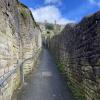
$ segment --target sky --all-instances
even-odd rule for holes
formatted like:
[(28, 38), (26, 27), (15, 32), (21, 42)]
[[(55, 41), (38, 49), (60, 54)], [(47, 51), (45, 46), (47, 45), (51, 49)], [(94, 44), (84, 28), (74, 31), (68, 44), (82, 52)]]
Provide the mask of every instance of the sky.
[(87, 16), (94, 13), (99, 10), (100, 10), (100, 0), (19, 0), (19, 1), (28, 6), (30, 10), (31, 10), (34, 17), (37, 22), (45, 22), (43, 21), (47, 20), (47, 22), (52, 23), (54, 23), (56, 19), (56, 21), (59, 25), (60, 24), (75, 23), (77, 23), (85, 16)]

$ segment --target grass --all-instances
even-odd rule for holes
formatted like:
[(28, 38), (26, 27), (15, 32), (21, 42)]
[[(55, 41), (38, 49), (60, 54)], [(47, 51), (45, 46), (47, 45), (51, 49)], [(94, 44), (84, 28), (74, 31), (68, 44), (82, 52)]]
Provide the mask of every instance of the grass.
[(76, 100), (86, 100), (85, 95), (84, 96), (83, 92), (82, 85), (80, 90), (79, 86), (75, 87), (75, 84), (72, 84), (72, 83), (69, 79), (67, 83), (72, 92), (74, 97), (75, 97)]
[[(62, 64), (58, 62), (60, 64), (56, 64), (58, 65), (58, 69), (62, 72), (60, 73), (64, 73), (63, 74), (66, 78), (67, 79), (67, 83), (69, 87), (72, 92), (73, 95), (76, 100), (86, 100), (84, 93), (83, 95), (83, 90), (81, 86), (81, 88), (77, 87), (74, 87), (77, 85), (73, 84), (72, 83), (68, 77), (65, 76), (67, 76), (65, 72), (65, 68), (64, 64)], [(80, 82), (80, 84), (81, 84), (81, 83)]]

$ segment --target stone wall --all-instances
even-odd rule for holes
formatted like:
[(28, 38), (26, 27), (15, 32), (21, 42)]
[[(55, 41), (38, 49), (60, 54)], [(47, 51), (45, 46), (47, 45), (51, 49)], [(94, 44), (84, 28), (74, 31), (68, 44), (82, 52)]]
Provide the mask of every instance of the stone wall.
[(41, 31), (39, 27), (36, 23), (34, 19), (30, 10), (24, 5), (20, 3), (16, 0), (0, 0), (0, 100), (11, 100), (11, 97), (15, 89), (20, 85), (23, 80), (24, 75), (26, 75), (30, 73), (33, 69), (38, 58), (41, 47)]
[(68, 80), (68, 83), (73, 93), (78, 100), (100, 100), (100, 11), (98, 11), (98, 12), (90, 16), (84, 17), (84, 19), (79, 23), (75, 25), (73, 24), (68, 24), (61, 33), (48, 40), (47, 45), (48, 46), (55, 57), (56, 59), (60, 70), (63, 71)]

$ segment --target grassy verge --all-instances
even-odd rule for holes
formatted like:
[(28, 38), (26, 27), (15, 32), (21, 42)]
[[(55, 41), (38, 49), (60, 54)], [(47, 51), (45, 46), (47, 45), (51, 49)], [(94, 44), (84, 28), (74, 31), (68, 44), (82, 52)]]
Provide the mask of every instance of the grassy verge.
[[(82, 86), (77, 86), (71, 82), (71, 80), (67, 77), (67, 73), (66, 73), (64, 64), (60, 64), (58, 61), (59, 64), (57, 64), (59, 71), (63, 74), (66, 79), (68, 86), (70, 89), (75, 99), (76, 100), (86, 100), (86, 98), (85, 98)], [(81, 83), (80, 82), (80, 84), (81, 84)], [(79, 88), (80, 87), (82, 88)]]

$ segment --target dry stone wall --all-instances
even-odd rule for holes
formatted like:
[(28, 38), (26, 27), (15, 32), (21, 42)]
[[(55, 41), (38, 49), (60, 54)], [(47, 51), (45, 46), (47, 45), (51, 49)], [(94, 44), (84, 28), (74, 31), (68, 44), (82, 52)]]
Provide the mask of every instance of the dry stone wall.
[(75, 25), (73, 24), (68, 24), (61, 33), (61, 34), (55, 36), (48, 41), (47, 45), (55, 56), (56, 59), (59, 67), (61, 71), (63, 71), (67, 77), (68, 81), (68, 83), (73, 92), (73, 93), (78, 100), (100, 100), (100, 11), (98, 11), (98, 12), (90, 16), (86, 17), (79, 23)]
[(38, 58), (41, 47), (41, 31), (34, 19), (30, 10), (24, 5), (20, 3), (16, 0), (0, 0), (0, 100), (11, 100), (12, 95), (15, 89), (20, 85), (22, 80), (23, 80), (24, 75), (26, 75), (30, 73), (33, 69)]

